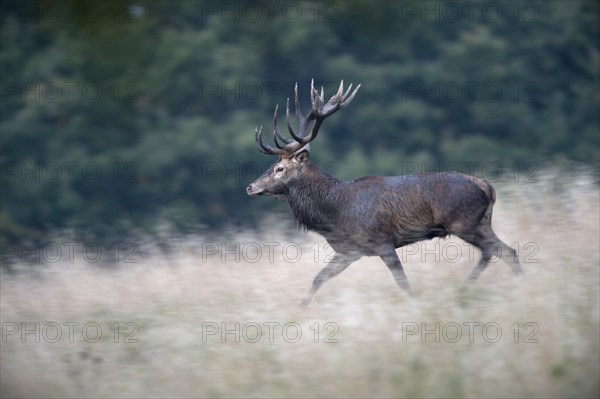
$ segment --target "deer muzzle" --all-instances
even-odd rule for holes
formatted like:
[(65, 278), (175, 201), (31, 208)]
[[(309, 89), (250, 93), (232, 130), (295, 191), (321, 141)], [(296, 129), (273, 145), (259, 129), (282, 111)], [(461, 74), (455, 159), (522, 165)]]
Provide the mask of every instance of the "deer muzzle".
[(246, 189), (247, 194), (250, 196), (255, 196), (259, 194), (261, 190), (257, 190), (256, 186), (252, 182)]

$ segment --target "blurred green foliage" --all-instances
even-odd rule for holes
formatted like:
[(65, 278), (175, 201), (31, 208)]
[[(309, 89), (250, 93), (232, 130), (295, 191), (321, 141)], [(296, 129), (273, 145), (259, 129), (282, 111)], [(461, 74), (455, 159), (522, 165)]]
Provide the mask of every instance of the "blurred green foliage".
[(367, 174), (400, 174), (417, 164), (431, 170), (448, 162), (513, 165), (570, 160), (595, 166), (599, 163), (600, 4), (596, 1), (528, 1), (460, 3), (407, 1), (287, 2), (193, 1), (39, 1), (0, 2), (1, 144), (2, 179), (0, 236), (3, 243), (43, 239), (49, 232), (69, 230), (86, 237), (117, 237), (133, 232), (152, 232), (166, 222), (185, 232), (196, 228), (251, 225), (282, 205), (268, 199), (249, 199), (243, 190), (273, 159), (255, 151), (253, 128), (263, 123), (268, 132), (275, 103), (283, 105), (298, 80), (304, 111), (308, 108), (308, 88), (312, 77), (331, 95), (340, 79), (364, 85), (351, 106), (326, 122), (312, 152), (315, 162), (344, 178)]

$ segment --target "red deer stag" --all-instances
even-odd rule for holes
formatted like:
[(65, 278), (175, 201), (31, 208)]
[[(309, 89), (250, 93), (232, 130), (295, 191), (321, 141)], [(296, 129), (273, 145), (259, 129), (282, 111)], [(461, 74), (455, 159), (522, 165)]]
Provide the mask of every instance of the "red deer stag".
[(256, 143), (259, 151), (266, 154), (279, 156), (278, 160), (261, 176), (246, 188), (249, 196), (266, 195), (288, 200), (298, 225), (321, 234), (335, 251), (334, 259), (318, 273), (303, 304), (308, 304), (321, 285), (344, 270), (352, 263), (363, 256), (379, 256), (391, 271), (398, 285), (410, 293), (410, 286), (395, 249), (419, 241), (453, 234), (482, 250), (482, 258), (472, 271), (467, 281), (475, 281), (488, 264), (493, 255), (500, 256), (510, 267), (516, 276), (522, 273), (516, 252), (497, 237), (491, 226), (492, 211), (496, 196), (492, 185), (485, 180), (458, 173), (436, 173), (386, 177), (365, 177), (344, 181), (322, 171), (309, 161), (309, 145), (316, 137), (324, 119), (348, 105), (354, 98), (360, 86), (351, 92), (352, 84), (344, 93), (342, 81), (336, 94), (325, 104), (323, 90), (319, 94), (311, 81), (312, 110), (305, 116), (300, 111), (297, 83), (295, 90), (295, 113), (299, 121), (298, 134), (292, 126), (288, 99), (286, 109), (287, 128), (292, 139), (284, 137), (278, 129), (278, 107), (275, 108), (273, 136), (276, 148), (265, 143), (262, 136), (262, 127), (255, 130)]

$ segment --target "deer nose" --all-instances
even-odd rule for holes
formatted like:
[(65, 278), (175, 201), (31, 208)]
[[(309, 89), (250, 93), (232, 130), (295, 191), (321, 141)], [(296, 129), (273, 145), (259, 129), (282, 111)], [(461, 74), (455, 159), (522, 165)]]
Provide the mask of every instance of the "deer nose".
[(252, 195), (252, 192), (253, 188), (251, 183), (246, 189), (246, 191), (248, 195)]

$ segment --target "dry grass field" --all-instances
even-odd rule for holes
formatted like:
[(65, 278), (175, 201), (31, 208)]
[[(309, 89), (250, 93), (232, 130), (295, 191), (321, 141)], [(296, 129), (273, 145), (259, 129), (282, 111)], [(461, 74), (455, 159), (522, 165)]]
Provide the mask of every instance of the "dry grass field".
[(498, 195), (493, 224), (498, 236), (518, 250), (526, 276), (517, 280), (502, 261), (493, 262), (473, 287), (463, 290), (461, 286), (480, 254), (457, 238), (434, 240), (398, 251), (416, 295), (410, 299), (397, 286), (380, 258), (364, 258), (324, 285), (308, 308), (298, 306), (314, 277), (332, 253), (319, 236), (278, 227), (276, 220), (261, 231), (189, 238), (175, 244), (164, 254), (147, 243), (119, 256), (121, 262), (113, 268), (89, 261), (95, 256), (76, 247), (72, 260), (64, 247), (60, 259), (32, 267), (17, 265), (11, 274), (3, 270), (1, 278), (1, 307), (2, 327), (0, 396), (4, 397), (428, 397), (561, 397), (597, 397), (600, 389), (599, 298), (599, 191), (596, 179), (579, 174), (571, 181), (545, 174), (538, 183), (508, 182), (495, 185)]

